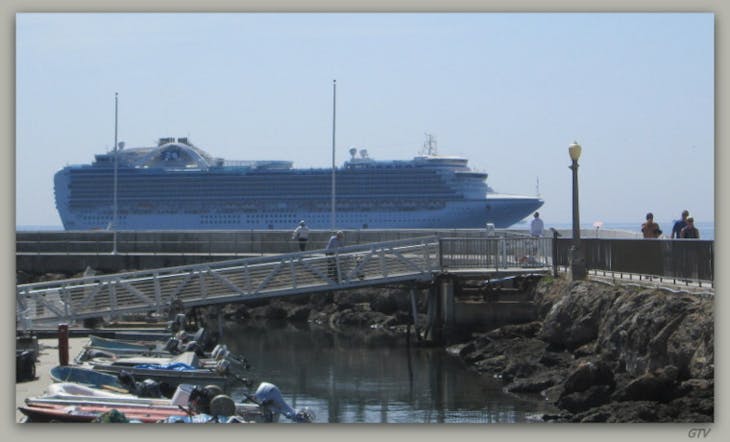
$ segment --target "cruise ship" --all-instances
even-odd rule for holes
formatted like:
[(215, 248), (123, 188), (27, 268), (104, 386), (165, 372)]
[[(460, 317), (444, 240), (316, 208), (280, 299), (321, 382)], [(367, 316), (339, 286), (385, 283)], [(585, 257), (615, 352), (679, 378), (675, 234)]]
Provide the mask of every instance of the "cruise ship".
[[(65, 230), (113, 229), (118, 230), (179, 230), (292, 229), (302, 219), (313, 229), (330, 229), (332, 225), (332, 168), (297, 169), (291, 161), (231, 161), (213, 157), (186, 138), (161, 138), (156, 146), (119, 149), (96, 156), (92, 164), (66, 166), (54, 176), (55, 200)], [(484, 228), (488, 222), (499, 228), (506, 228), (528, 216), (544, 203), (539, 197), (497, 194), (486, 185), (487, 174), (469, 169), (466, 158), (438, 155), (430, 148), (411, 160), (380, 161), (370, 158), (366, 150), (350, 149), (350, 159), (335, 169), (335, 228), (340, 229), (462, 228)]]

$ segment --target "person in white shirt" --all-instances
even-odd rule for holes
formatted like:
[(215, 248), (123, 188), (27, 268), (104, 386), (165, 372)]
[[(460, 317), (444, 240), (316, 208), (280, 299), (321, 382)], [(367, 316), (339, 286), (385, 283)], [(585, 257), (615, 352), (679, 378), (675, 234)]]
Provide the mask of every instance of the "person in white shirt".
[(304, 220), (301, 220), (298, 227), (293, 231), (292, 239), (298, 240), (299, 244), (300, 251), (305, 251), (308, 239), (309, 232), (309, 228), (305, 224)]
[(531, 223), (530, 228), (530, 232), (531, 236), (536, 237), (541, 237), (543, 233), (544, 224), (541, 218), (539, 218), (539, 212), (534, 212), (534, 218)]
[(336, 258), (333, 256), (337, 253), (338, 249), (344, 245), (344, 234), (342, 231), (338, 231), (333, 235), (331, 236), (325, 249), (325, 254), (329, 256), (328, 263), (328, 276), (336, 281), (339, 281), (339, 276), (337, 268)]

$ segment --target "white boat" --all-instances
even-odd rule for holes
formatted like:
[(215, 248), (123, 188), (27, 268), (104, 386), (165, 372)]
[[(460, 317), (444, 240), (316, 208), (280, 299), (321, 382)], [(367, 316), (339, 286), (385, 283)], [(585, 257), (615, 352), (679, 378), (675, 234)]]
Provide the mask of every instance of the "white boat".
[(36, 408), (69, 406), (90, 407), (126, 410), (128, 414), (139, 415), (142, 409), (153, 411), (155, 416), (168, 414), (172, 416), (204, 414), (240, 417), (244, 422), (276, 422), (281, 415), (296, 422), (310, 422), (314, 420), (314, 413), (306, 408), (296, 412), (285, 402), (279, 390), (275, 385), (265, 382), (261, 383), (253, 395), (248, 395), (249, 402), (235, 402), (229, 396), (222, 394), (222, 390), (213, 386), (200, 388), (190, 384), (182, 384), (178, 386), (172, 398), (142, 398), (129, 394), (106, 391), (74, 383), (63, 382), (49, 385), (44, 395), (25, 399), (27, 406)]

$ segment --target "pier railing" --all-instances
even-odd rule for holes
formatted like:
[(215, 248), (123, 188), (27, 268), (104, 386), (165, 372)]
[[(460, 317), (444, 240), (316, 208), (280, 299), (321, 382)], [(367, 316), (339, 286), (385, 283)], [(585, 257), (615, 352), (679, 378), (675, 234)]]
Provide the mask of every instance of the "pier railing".
[[(655, 239), (581, 239), (581, 246), (585, 254), (586, 264), (588, 270), (608, 272), (618, 276), (625, 274), (654, 276), (674, 281), (713, 285), (714, 279), (714, 241), (681, 239), (677, 240)], [(570, 239), (558, 239), (555, 243), (557, 255), (557, 266), (568, 266), (568, 251), (573, 243)]]
[(496, 271), (509, 268), (546, 267), (552, 267), (552, 238), (514, 237), (510, 238), (500, 237), (492, 237), (488, 238), (444, 238), (440, 240), (440, 265), (442, 269), (492, 269)]

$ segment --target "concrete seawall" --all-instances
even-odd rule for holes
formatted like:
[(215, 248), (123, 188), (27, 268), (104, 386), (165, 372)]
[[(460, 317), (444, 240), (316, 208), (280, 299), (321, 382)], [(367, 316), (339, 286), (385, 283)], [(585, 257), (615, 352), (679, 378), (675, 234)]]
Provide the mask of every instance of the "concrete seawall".
[[(273, 254), (299, 252), (298, 242), (291, 239), (291, 231), (261, 230), (242, 231), (121, 231), (116, 233), (106, 231), (16, 232), (16, 269), (30, 274), (57, 273), (72, 274), (82, 272), (88, 267), (106, 273), (113, 273), (128, 269), (140, 270), (201, 263)], [(357, 230), (345, 231), (345, 246), (434, 236), (445, 237), (482, 237), (487, 233), (482, 229), (404, 229), (400, 230)], [(311, 231), (306, 250), (324, 249), (331, 234), (329, 231)], [(516, 235), (524, 232), (504, 230), (504, 234)], [(111, 254), (116, 245), (117, 254)]]

